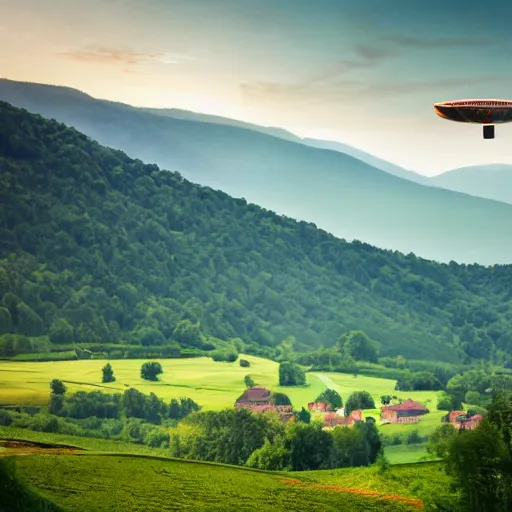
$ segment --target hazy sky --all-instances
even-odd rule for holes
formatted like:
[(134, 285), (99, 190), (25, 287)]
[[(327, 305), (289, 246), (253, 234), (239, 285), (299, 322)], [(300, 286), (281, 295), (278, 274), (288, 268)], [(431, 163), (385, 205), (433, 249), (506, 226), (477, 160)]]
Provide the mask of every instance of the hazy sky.
[(93, 95), (141, 106), (182, 108), (286, 128), (299, 135), (343, 141), (422, 174), (436, 174), (452, 167), (495, 162), (512, 163), (512, 124), (496, 127), (496, 139), (483, 141), (480, 126), (455, 123), (439, 119), (432, 110), (433, 102), (463, 98), (512, 98), (512, 2), (497, 0), (195, 0), (0, 0), (0, 76), (12, 79), (72, 86)]

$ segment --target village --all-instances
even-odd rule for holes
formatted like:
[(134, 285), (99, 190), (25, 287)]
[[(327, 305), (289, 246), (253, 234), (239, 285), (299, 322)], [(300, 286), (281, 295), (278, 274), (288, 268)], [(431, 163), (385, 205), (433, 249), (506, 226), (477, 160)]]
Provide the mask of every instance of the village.
[[(264, 387), (254, 386), (246, 389), (244, 393), (238, 398), (234, 405), (237, 408), (248, 408), (255, 412), (275, 411), (284, 422), (294, 421), (296, 415), (292, 405), (279, 405), (274, 402), (272, 392)], [(389, 399), (391, 403), (380, 406), (380, 424), (411, 424), (418, 423), (424, 415), (429, 414), (429, 409), (424, 405), (409, 398), (404, 400), (394, 397)], [(329, 404), (324, 402), (310, 402), (307, 407), (310, 414), (314, 415), (315, 419), (320, 419), (323, 423), (325, 429), (331, 429), (340, 426), (352, 426), (357, 421), (363, 421), (363, 410), (354, 410), (346, 414), (345, 408), (341, 407), (333, 410)], [(466, 411), (451, 411), (442, 417), (441, 421), (451, 423), (456, 429), (473, 430), (482, 419), (481, 415), (468, 416)]]

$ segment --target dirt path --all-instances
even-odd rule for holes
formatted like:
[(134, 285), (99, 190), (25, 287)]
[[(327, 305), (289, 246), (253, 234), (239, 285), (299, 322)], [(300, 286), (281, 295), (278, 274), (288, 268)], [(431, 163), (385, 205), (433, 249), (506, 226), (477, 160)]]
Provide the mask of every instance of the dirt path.
[(389, 501), (399, 501), (410, 505), (416, 508), (420, 509), (424, 508), (423, 502), (419, 499), (407, 498), (402, 496), (391, 494), (386, 494), (381, 492), (362, 489), (348, 488), (334, 485), (316, 484), (307, 483), (294, 479), (282, 479), (281, 482), (286, 485), (298, 486), (322, 489), (361, 495), (362, 496), (374, 497), (375, 499)]
[(336, 390), (338, 386), (327, 376), (320, 373), (313, 373), (312, 375), (316, 376), (316, 377), (324, 383), (328, 388)]
[(85, 451), (79, 448), (73, 447), (53, 445), (48, 445), (41, 443), (36, 443), (24, 441), (6, 440), (0, 440), (0, 456), (17, 455), (49, 454), (52, 455), (67, 455), (79, 453), (83, 453)]

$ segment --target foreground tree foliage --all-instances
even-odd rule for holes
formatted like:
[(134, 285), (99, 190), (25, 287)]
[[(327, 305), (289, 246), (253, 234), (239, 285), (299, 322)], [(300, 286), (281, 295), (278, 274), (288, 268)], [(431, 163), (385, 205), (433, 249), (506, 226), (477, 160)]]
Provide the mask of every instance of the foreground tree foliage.
[(497, 390), (493, 397), (485, 417), (474, 430), (461, 431), (454, 436), (445, 426), (446, 432), (438, 430), (438, 436), (430, 442), (436, 452), (445, 456), (447, 471), (453, 476), (456, 488), (460, 491), (461, 497), (457, 510), (472, 512), (509, 512), (512, 508), (512, 396), (509, 391)]
[(218, 340), (242, 339), (246, 352), (289, 360), (287, 345), (299, 352), (322, 346), (333, 347), (340, 335), (361, 329), (368, 338), (348, 339), (343, 364), (348, 368), (354, 359), (375, 360), (377, 344), (380, 355), (455, 362), (477, 358), (509, 361), (512, 350), (512, 267), (497, 265), (490, 269), (475, 265), (441, 264), (355, 242), (340, 240), (306, 222), (297, 222), (206, 187), (192, 184), (174, 172), (164, 171), (103, 147), (74, 130), (0, 102), (0, 334), (0, 352), (8, 357), (17, 350), (11, 334), (22, 335), (35, 340), (30, 350), (42, 351), (41, 336), (48, 336), (52, 343), (65, 347), (73, 342), (99, 347), (108, 343), (125, 345), (118, 353), (128, 353), (126, 343), (175, 355), (177, 347), (211, 351), (219, 346)]
[(187, 417), (176, 431), (171, 434), (172, 455), (179, 457), (241, 465), (270, 470), (285, 470), (300, 471), (353, 466), (364, 466), (374, 463), (382, 449), (382, 443), (376, 427), (372, 422), (359, 422), (353, 427), (337, 427), (329, 432), (324, 430), (321, 422), (309, 422), (309, 418), (305, 417), (305, 421), (293, 421), (285, 425), (274, 412), (262, 413), (254, 413), (247, 408), (195, 413)]

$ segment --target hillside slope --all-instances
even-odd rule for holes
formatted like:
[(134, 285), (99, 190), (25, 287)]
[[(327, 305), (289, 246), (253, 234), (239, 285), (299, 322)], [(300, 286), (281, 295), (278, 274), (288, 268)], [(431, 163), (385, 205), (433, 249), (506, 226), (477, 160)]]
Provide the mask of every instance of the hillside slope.
[(177, 119), (95, 99), (71, 89), (3, 81), (0, 85), (0, 98), (71, 125), (103, 144), (126, 151), (130, 155), (181, 173), (188, 179), (226, 192), (293, 218), (315, 223), (323, 229), (347, 240), (358, 239), (381, 247), (414, 253), (439, 261), (478, 262), (484, 264), (512, 262), (512, 206), (422, 185), (390, 175), (343, 153), (313, 148), (255, 131), (231, 126)]
[(0, 102), (0, 259), (0, 331), (36, 336), (49, 332), (70, 333), (79, 342), (133, 341), (156, 345), (170, 339), (184, 346), (203, 347), (202, 333), (224, 339), (240, 336), (252, 353), (268, 353), (287, 336), (295, 336), (298, 350), (333, 344), (344, 331), (361, 328), (381, 344), (381, 354), (451, 361), (467, 356), (488, 358), (494, 350), (512, 352), (512, 267), (447, 266), (334, 238), (313, 225), (280, 216), (227, 194), (190, 183), (179, 175), (131, 159), (119, 151), (108, 150), (75, 130)]
[(417, 183), (424, 184), (428, 181), (427, 177), (406, 169), (361, 150), (350, 145), (334, 141), (328, 141), (309, 138), (305, 138), (301, 141), (307, 145), (321, 149), (328, 149), (340, 152), (349, 155), (370, 165), (376, 168), (398, 177), (412, 181)]
[(473, 166), (454, 169), (432, 177), (428, 179), (428, 183), (435, 186), (476, 196), (491, 199), (508, 203), (512, 203), (512, 165), (500, 164), (485, 165)]

